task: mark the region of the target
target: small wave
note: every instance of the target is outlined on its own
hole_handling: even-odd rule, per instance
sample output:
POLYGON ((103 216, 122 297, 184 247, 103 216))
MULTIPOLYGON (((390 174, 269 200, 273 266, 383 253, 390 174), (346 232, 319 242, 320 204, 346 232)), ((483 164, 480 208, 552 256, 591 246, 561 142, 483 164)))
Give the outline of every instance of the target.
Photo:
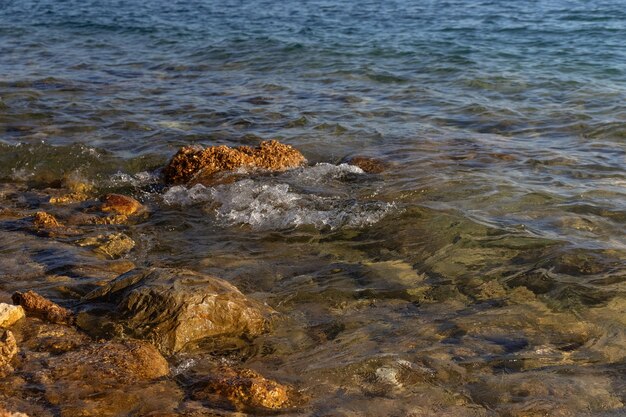
POLYGON ((360 201, 354 198, 332 195, 328 196, 299 191, 298 185, 306 186, 312 183, 318 184, 333 181, 350 174, 364 174, 360 168, 348 165, 317 164, 316 166, 290 171, 279 177, 277 182, 268 182, 268 179, 247 179, 231 184, 208 187, 198 184, 190 188, 179 186, 171 187, 162 197, 165 204, 186 206, 192 204, 205 203, 215 215, 216 219, 224 225, 248 225, 257 230, 283 229, 307 225, 322 229, 326 228, 335 229, 342 227, 361 227, 373 224, 379 221, 395 208, 395 204, 377 201, 360 201))

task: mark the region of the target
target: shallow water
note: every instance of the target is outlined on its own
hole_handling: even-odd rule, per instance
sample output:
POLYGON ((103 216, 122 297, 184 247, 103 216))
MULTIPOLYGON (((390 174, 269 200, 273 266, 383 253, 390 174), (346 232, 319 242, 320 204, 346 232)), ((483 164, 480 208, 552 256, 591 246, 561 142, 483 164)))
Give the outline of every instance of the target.
MULTIPOLYGON (((65 239, 33 235, 22 219, 41 209, 69 219, 72 209, 46 203, 49 194, 63 192, 69 178, 94 185, 94 195, 112 191, 131 194, 149 206, 150 216, 125 226, 82 227, 84 235, 123 230, 137 245, 124 258, 138 265, 179 266, 220 276, 282 313, 271 332, 250 342, 210 342, 168 360, 177 373, 194 375, 224 357, 294 385, 311 398, 301 415, 574 415, 624 412, 626 385, 626 170, 626 14, 620 1, 575 2, 549 1, 343 2, 200 1, 104 2, 0 1, 0 287, 5 293, 32 288, 68 306, 93 286, 112 277, 110 262, 65 239), (164 187, 158 171, 182 144, 252 145, 273 137, 300 149, 310 162, 308 167, 211 187, 164 187), (374 156, 389 164, 382 174, 368 174, 342 162, 354 155, 374 156)), ((33 415, 57 415, 45 406, 26 410, 33 415)), ((13 395, 24 408, 31 391, 13 395)))

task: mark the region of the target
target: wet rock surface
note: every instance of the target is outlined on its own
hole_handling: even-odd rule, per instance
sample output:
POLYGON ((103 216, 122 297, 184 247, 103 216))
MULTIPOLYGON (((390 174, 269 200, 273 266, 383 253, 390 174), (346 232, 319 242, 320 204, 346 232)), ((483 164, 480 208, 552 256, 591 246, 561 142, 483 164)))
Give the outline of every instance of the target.
POLYGON ((357 166, 367 173, 375 174, 379 174, 383 172, 388 169, 388 164, 381 160, 380 159, 363 156, 356 156, 349 159, 348 162, 351 165, 357 166))
POLYGON ((20 306, 25 310, 28 315, 32 315, 53 323, 59 323, 70 324, 74 322, 74 316, 71 311, 58 305, 33 291, 29 291, 24 293, 18 292, 14 293, 12 297, 13 303, 20 306))
POLYGON ((18 352, 18 348, 15 337, 10 330, 0 330, 0 377, 3 377, 7 374, 13 371, 11 364, 11 362, 17 353, 18 352))
POLYGON ((137 214, 145 209, 141 203, 131 197, 119 194, 108 194, 102 198, 101 210, 104 212, 112 212, 120 215, 129 216, 137 214))
POLYGON ((301 153, 289 145, 283 144, 274 140, 261 142, 258 147, 254 148, 243 146, 232 148, 225 146, 216 146, 203 149, 195 147, 182 147, 165 168, 163 172, 166 183, 171 184, 180 184, 187 183, 198 175, 208 177, 219 172, 232 171, 238 168, 255 168, 274 171, 279 171, 300 166, 307 161, 301 153))
POLYGON ((61 227, 61 225, 56 218, 52 215, 48 213, 44 212, 37 212, 34 217, 33 221, 33 225, 37 228, 56 228, 61 227))
POLYGON ((147 339, 165 351, 180 351, 188 344, 213 336, 231 335, 251 337, 261 334, 268 328, 268 320, 272 312, 270 308, 246 297, 234 286, 219 278, 182 269, 157 268, 132 270, 84 297, 84 301, 113 303, 118 315, 124 319, 123 324, 128 327, 134 336, 147 339))
POLYGON ((130 237, 123 233, 113 233, 111 234, 102 234, 81 239, 76 242, 79 246, 83 246, 92 247, 95 252, 112 259, 119 258, 131 251, 135 246, 135 242, 130 237))
POLYGON ((24 309, 20 306, 11 305, 6 303, 0 303, 0 328, 6 328, 11 326, 21 319, 25 316, 24 309))
POLYGON ((246 412, 263 412, 284 410, 296 404, 295 398, 296 394, 293 388, 267 378, 250 369, 238 369, 222 366, 211 375, 191 386, 191 397, 196 400, 202 401, 214 406, 246 412))

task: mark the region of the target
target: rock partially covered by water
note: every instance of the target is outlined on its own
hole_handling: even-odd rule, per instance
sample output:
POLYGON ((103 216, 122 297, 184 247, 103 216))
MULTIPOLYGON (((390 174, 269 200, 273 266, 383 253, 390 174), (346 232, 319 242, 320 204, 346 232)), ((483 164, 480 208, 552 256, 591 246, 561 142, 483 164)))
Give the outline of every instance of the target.
POLYGON ((91 246, 95 252, 106 256, 112 259, 118 258, 130 252, 135 246, 135 242, 130 237, 123 233, 113 233, 113 234, 93 236, 79 240, 76 243, 80 246, 91 246))
POLYGON ((0 328, 6 328, 11 326, 25 316, 24 310, 21 306, 17 306, 4 303, 0 303, 0 328))
POLYGON ((85 296, 85 300, 98 300, 112 302, 117 306, 117 312, 125 319, 124 323, 136 337, 148 339, 167 352, 180 351, 189 343, 213 336, 240 335, 255 336, 267 330, 269 316, 274 312, 270 308, 247 298, 235 287, 229 283, 216 277, 182 269, 152 268, 134 270, 122 275, 103 287, 85 296))
POLYGON ((120 215, 131 216, 136 214, 144 210, 144 206, 138 201, 131 197, 119 194, 108 194, 102 198, 101 210, 105 212, 112 212, 120 215))
POLYGON ((69 417, 139 415, 146 415, 150 412, 161 409, 170 410, 181 400, 182 394, 174 382, 159 379, 169 374, 169 368, 166 361, 156 348, 145 342, 132 340, 121 342, 112 341, 87 345, 77 350, 49 357, 46 361, 44 368, 37 373, 38 382, 44 388, 46 401, 60 411, 59 415, 69 417))
POLYGON ((33 221, 33 225, 37 228, 56 228, 61 227, 61 225, 56 218, 52 215, 48 213, 44 212, 37 212, 34 216, 33 221))
POLYGON ((387 169, 387 165, 384 161, 374 158, 362 156, 356 156, 348 160, 349 164, 361 168, 364 172, 368 173, 377 174, 381 173, 387 169))
POLYGON ((25 293, 17 292, 13 294, 12 299, 15 305, 21 306, 28 314, 53 323, 70 324, 74 322, 74 315, 70 310, 66 309, 47 299, 33 291, 29 291, 25 293))
POLYGON ((213 375, 193 385, 191 395, 193 399, 206 402, 211 405, 246 412, 260 412, 275 411, 287 408, 294 404, 294 389, 288 386, 266 378, 251 369, 235 369, 223 366, 213 375))
POLYGON ((0 330, 0 377, 4 377, 9 373, 13 371, 13 369, 10 364, 14 356, 17 354, 18 350, 16 340, 12 332, 8 330, 0 330))
POLYGON ((165 181, 170 184, 180 184, 187 183, 197 176, 207 177, 221 172, 234 170, 238 168, 259 168, 274 171, 279 171, 300 166, 307 162, 305 157, 297 150, 291 146, 283 144, 274 140, 262 142, 256 149, 246 146, 231 148, 223 145, 205 148, 191 147, 182 147, 163 170, 165 181))

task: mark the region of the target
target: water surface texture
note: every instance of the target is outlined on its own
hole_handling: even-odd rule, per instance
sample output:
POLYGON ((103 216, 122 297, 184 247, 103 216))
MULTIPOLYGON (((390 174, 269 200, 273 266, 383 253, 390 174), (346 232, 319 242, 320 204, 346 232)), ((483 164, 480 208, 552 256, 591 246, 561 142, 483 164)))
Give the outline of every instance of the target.
MULTIPOLYGON (((131 237, 137 244, 124 258, 139 266, 183 267, 224 277, 251 297, 267 303, 281 314, 272 331, 249 342, 209 343, 168 359, 175 373, 202 373, 206 363, 229 360, 295 386, 310 399, 294 416, 457 416, 622 415, 626 399, 626 11, 623 1, 335 1, 186 1, 0 0, 0 247, 0 289, 3 294, 32 288, 67 306, 102 280, 96 271, 108 262, 66 240, 39 236, 25 230, 21 218, 42 209, 68 218, 71 208, 50 206, 45 195, 63 188, 69 178, 92 185, 97 194, 113 191, 133 195, 151 209, 147 219, 115 228, 131 237), (271 137, 294 146, 308 158, 309 166, 274 175, 253 176, 232 184, 165 187, 158 171, 182 145, 254 145, 271 137), (377 157, 388 165, 383 174, 368 174, 343 162, 355 155, 377 157)), ((69 415, 43 401, 28 409, 34 391, 13 393, 14 402, 32 415, 69 415)), ((172 412, 189 409, 183 396, 172 412)), ((96 224, 82 233, 101 233, 96 224)))

